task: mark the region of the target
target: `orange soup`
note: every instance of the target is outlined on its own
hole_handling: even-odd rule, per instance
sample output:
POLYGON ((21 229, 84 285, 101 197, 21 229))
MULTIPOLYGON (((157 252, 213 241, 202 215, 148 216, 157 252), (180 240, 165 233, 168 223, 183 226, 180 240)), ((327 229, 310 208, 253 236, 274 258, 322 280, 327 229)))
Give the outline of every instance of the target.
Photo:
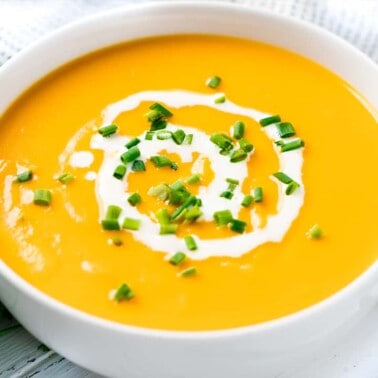
POLYGON ((65 304, 103 318, 131 325, 169 330, 211 330, 250 325, 285 316, 323 300, 348 284, 377 260, 378 242, 376 222, 378 183, 372 168, 378 165, 378 154, 374 153, 378 142, 377 115, 347 83, 315 63, 282 49, 246 40, 212 36, 173 36, 141 40, 102 50, 72 62, 47 76, 23 94, 0 118, 0 221, 1 259, 32 285, 65 304))

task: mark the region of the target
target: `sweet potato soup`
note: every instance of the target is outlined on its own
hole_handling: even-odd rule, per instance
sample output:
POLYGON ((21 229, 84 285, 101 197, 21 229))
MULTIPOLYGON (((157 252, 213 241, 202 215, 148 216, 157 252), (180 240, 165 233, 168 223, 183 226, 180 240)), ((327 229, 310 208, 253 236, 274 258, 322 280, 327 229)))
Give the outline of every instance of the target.
POLYGON ((377 113, 344 81, 313 62, 278 48, 245 40, 211 36, 175 36, 141 40, 99 51, 68 64, 44 78, 21 96, 0 118, 0 224, 1 258, 24 279, 47 294, 73 307, 106 319, 143 327, 177 330, 212 330, 255 324, 287 315, 316 303, 344 287, 376 261, 378 253, 377 213, 378 182, 376 178, 378 134, 377 113))

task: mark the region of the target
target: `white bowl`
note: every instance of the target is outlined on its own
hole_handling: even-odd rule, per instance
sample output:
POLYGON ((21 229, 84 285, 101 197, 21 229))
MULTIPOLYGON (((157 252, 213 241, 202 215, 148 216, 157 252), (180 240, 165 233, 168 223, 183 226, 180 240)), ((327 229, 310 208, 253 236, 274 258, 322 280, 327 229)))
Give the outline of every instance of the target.
MULTIPOLYGON (((180 332, 153 330, 118 324, 92 316, 67 306, 49 297, 26 282, 0 260, 0 298, 18 320, 35 336, 62 355, 83 367, 108 376, 135 378, 187 378, 271 377, 305 361, 315 351, 330 345, 378 301, 378 261, 357 279, 338 293, 319 303, 295 314, 262 324, 223 331, 195 332, 180 332)), ((0 69, 0 114, 30 85, 57 67, 88 52, 124 41, 150 36, 183 33, 202 33, 245 37, 288 49, 316 61, 342 77, 362 93, 374 106, 378 106, 378 70, 374 63, 342 40, 318 28, 298 21, 245 7, 221 3, 167 3, 131 6, 86 19, 62 29, 19 54, 0 69)))

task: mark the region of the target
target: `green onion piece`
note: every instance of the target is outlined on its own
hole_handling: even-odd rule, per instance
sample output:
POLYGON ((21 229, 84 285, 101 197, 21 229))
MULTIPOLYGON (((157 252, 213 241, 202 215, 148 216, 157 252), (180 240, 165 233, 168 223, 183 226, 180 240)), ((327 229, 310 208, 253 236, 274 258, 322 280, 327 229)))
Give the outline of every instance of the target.
POLYGON ((122 226, 124 229, 135 230, 139 230, 141 224, 141 220, 130 218, 125 218, 123 223, 122 226))
POLYGON ((247 223, 243 221, 236 219, 232 219, 230 223, 230 229, 235 232, 240 233, 244 233, 245 229, 247 225, 247 223))
POLYGON ((31 180, 32 178, 32 171, 30 170, 28 170, 18 174, 17 175, 15 180, 20 183, 26 182, 31 180))
POLYGON ((231 222, 233 218, 232 214, 230 210, 221 210, 223 211, 218 211, 213 214, 213 216, 215 223, 219 226, 224 226, 231 222))
POLYGON ((223 103, 227 100, 226 99, 225 95, 221 94, 219 95, 214 99, 214 103, 219 104, 223 103))
POLYGON ((286 196, 287 195, 290 195, 295 192, 297 188, 299 188, 300 185, 297 182, 293 181, 290 183, 289 183, 285 191, 286 196))
POLYGON ((149 141, 153 140, 154 132, 155 131, 147 131, 145 135, 145 140, 149 140, 149 141))
POLYGON ((185 138, 184 143, 185 144, 191 145, 192 143, 193 138, 193 134, 186 134, 185 138))
POLYGON ((234 179, 230 178, 226 178, 226 182, 232 184, 238 185, 240 183, 239 180, 234 179))
POLYGON ((225 191, 221 193, 220 196, 221 197, 225 198, 229 200, 233 198, 233 193, 230 191, 225 191))
POLYGON ((128 142, 125 146, 127 149, 131 149, 130 148, 135 146, 141 142, 139 138, 134 138, 128 142))
POLYGON ((158 120, 162 118, 163 117, 162 113, 156 110, 151 110, 145 114, 145 116, 149 122, 153 122, 158 120))
POLYGON ((178 168, 179 167, 177 163, 173 162, 172 161, 171 168, 176 171, 178 168))
POLYGON ((70 173, 63 173, 57 177, 57 180, 63 184, 68 184, 73 181, 75 177, 70 173))
POLYGON ((189 184, 192 185, 200 182, 201 180, 201 176, 199 174, 195 174, 191 176, 185 181, 189 184))
POLYGON ((114 299, 118 302, 125 300, 127 301, 132 299, 135 295, 133 291, 131 289, 127 284, 123 283, 116 291, 114 295, 114 299))
POLYGON ((160 235, 173 234, 174 234, 177 232, 178 226, 177 224, 173 224, 169 223, 171 224, 161 224, 160 227, 160 235))
POLYGON ((220 84, 221 82, 221 78, 218 76, 210 76, 206 81, 206 85, 211 88, 213 89, 217 88, 220 84))
POLYGON ((126 164, 131 162, 136 159, 140 156, 140 151, 138 147, 137 146, 133 146, 135 147, 132 147, 124 153, 122 154, 120 158, 123 163, 126 164))
POLYGON ((185 219, 190 222, 194 222, 195 221, 203 214, 198 205, 195 205, 185 213, 185 219))
POLYGON ((167 157, 163 155, 154 155, 156 156, 151 156, 150 159, 155 166, 159 168, 168 166, 176 170, 177 168, 177 164, 173 162, 167 157))
POLYGON ((119 223, 117 219, 104 219, 100 221, 102 222, 101 223, 103 230, 113 231, 121 229, 120 228, 119 223))
POLYGON ((210 135, 210 141, 218 146, 221 150, 230 151, 233 147, 233 142, 231 138, 224 134, 217 133, 210 135))
POLYGON ((168 118, 172 116, 173 114, 173 113, 169 111, 169 110, 159 103, 153 103, 149 108, 149 109, 157 111, 163 116, 168 118))
POLYGON ((249 207, 253 204, 254 200, 254 197, 251 195, 246 195, 243 199, 241 203, 242 206, 245 207, 249 207))
POLYGON ((167 121, 162 119, 158 119, 152 122, 150 127, 150 131, 153 131, 165 129, 167 125, 167 121))
POLYGON ((240 148, 246 152, 252 152, 254 148, 254 147, 250 142, 245 139, 241 139, 239 142, 239 144, 240 148))
POLYGON ((125 176, 127 170, 126 166, 122 165, 118 165, 114 171, 113 174, 114 177, 120 180, 125 176))
POLYGON ((187 198, 184 203, 180 206, 172 213, 171 218, 172 221, 176 220, 180 215, 184 209, 186 209, 191 206, 197 203, 197 199, 195 196, 191 196, 187 198))
POLYGON ((316 224, 312 226, 307 233, 307 236, 310 238, 315 239, 319 239, 323 237, 324 235, 323 231, 322 230, 318 224, 316 224))
POLYGON ((280 116, 278 115, 274 115, 272 116, 271 116, 264 118, 259 121, 260 125, 264 127, 274 123, 280 122, 281 120, 280 116))
POLYGON ((177 252, 169 259, 169 263, 176 266, 181 264, 185 259, 186 257, 185 253, 181 252, 177 252))
POLYGON ((116 246, 120 246, 123 245, 123 240, 119 237, 115 237, 111 239, 112 244, 116 246))
POLYGON ((281 147, 279 146, 281 146, 285 144, 286 143, 282 140, 279 140, 274 142, 277 146, 281 147))
POLYGON ((286 173, 281 172, 277 172, 272 175, 279 180, 281 182, 285 184, 289 184, 294 181, 294 180, 285 174, 286 173))
POLYGON ((34 201, 33 199, 34 204, 42 206, 49 206, 51 203, 52 198, 52 194, 50 190, 44 189, 37 189, 34 193, 34 201))
POLYGON ((232 152, 230 159, 230 161, 234 163, 235 162, 239 162, 245 160, 247 158, 247 154, 244 150, 240 149, 232 152))
POLYGON ((288 122, 281 122, 276 124, 277 129, 280 136, 282 138, 292 137, 296 135, 295 130, 292 124, 288 122))
POLYGON ((185 190, 179 191, 181 190, 173 190, 170 192, 169 203, 170 204, 175 205, 179 205, 183 203, 189 196, 191 194, 187 191, 185 190))
POLYGON ((157 221, 158 219, 159 224, 169 224, 170 222, 170 216, 167 209, 163 208, 157 211, 155 215, 156 215, 157 221))
POLYGON ((131 167, 132 171, 137 172, 145 171, 146 169, 144 162, 141 160, 134 160, 131 167))
POLYGON ((301 148, 304 146, 304 142, 303 139, 296 139, 296 140, 283 144, 279 147, 281 147, 281 152, 285 152, 301 148))
POLYGON ((166 140, 171 138, 172 136, 172 132, 167 130, 162 130, 158 132, 157 133, 157 139, 160 140, 166 140))
POLYGON ((140 195, 138 193, 134 193, 130 195, 127 200, 131 206, 135 206, 140 203, 142 199, 140 195))
POLYGON ((189 235, 184 238, 185 243, 188 249, 188 250, 193 251, 198 249, 197 245, 193 237, 194 236, 189 235))
POLYGON ((122 211, 122 208, 118 206, 114 205, 109 205, 107 209, 106 215, 105 218, 108 219, 113 219, 118 220, 119 217, 122 211))
POLYGON ((234 125, 233 133, 233 137, 236 139, 240 139, 244 136, 245 130, 245 124, 241 121, 237 121, 234 125))
POLYGON ((261 187, 256 187, 254 190, 254 201, 258 203, 263 202, 263 188, 261 187))
POLYGON ((193 276, 197 274, 197 269, 194 267, 190 267, 186 269, 185 269, 178 274, 182 277, 188 277, 193 276))
POLYGON ((177 180, 177 181, 170 185, 170 188, 175 191, 177 191, 181 190, 186 191, 186 188, 184 184, 181 180, 177 180))
POLYGON ((172 134, 172 138, 175 143, 179 145, 181 145, 183 142, 185 138, 185 133, 182 129, 178 129, 172 134))
POLYGON ((116 133, 119 127, 113 124, 112 124, 110 125, 104 126, 98 129, 98 132, 104 137, 108 137, 116 133))
POLYGON ((169 186, 165 184, 160 184, 158 185, 150 188, 148 192, 148 195, 156 197, 162 201, 166 201, 169 197, 171 192, 171 190, 169 186))

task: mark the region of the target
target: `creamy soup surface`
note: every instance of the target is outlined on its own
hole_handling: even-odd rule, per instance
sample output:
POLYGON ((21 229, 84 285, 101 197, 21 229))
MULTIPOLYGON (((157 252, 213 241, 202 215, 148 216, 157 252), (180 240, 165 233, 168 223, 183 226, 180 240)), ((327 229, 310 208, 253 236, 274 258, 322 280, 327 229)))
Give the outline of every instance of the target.
POLYGON ((184 36, 138 40, 99 51, 68 64, 44 78, 23 94, 0 118, 0 258, 24 279, 47 294, 70 306, 100 317, 131 325, 168 330, 211 330, 250 325, 282 317, 321 301, 347 285, 376 261, 378 254, 377 223, 374 216, 378 213, 378 183, 373 169, 378 165, 378 139, 377 112, 347 83, 315 63, 282 49, 246 40, 214 36, 184 36))

